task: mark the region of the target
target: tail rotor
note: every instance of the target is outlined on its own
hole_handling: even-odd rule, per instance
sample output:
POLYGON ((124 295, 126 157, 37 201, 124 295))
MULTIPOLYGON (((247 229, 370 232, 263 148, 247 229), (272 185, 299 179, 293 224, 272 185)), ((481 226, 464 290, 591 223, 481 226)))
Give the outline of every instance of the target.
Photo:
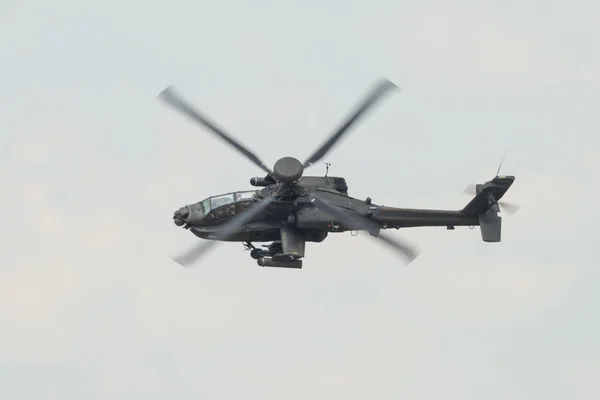
MULTIPOLYGON (((516 213, 520 209, 519 205, 501 200, 497 202, 498 206, 500 207, 501 211, 505 212, 511 215, 516 213)), ((473 197, 480 192, 483 185, 479 184, 470 184, 463 190, 463 194, 473 197)))
MULTIPOLYGON (((515 214, 520 208, 520 206, 516 204, 503 201, 498 201, 497 204, 499 206, 500 210, 509 214, 515 214)), ((483 185, 479 184, 470 184, 463 190, 463 194, 473 197, 478 194, 482 190, 483 185)), ((496 177, 500 177, 500 171, 502 167, 505 158, 508 152, 508 148, 503 155, 496 172, 496 177)))

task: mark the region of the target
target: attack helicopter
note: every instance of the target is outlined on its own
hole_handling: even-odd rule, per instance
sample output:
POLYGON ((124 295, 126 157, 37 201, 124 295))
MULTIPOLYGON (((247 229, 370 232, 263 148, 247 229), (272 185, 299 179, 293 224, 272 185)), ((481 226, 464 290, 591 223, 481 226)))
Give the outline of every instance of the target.
MULTIPOLYGON (((377 205, 368 198, 362 200, 349 196, 346 178, 327 176, 305 176, 304 171, 319 162, 358 121, 380 100, 393 89, 400 89, 388 79, 382 78, 359 104, 315 151, 303 162, 291 156, 282 157, 270 168, 254 153, 189 103, 170 85, 159 94, 159 98, 222 140, 264 171, 265 175, 251 178, 249 184, 260 189, 238 191, 209 197, 201 201, 181 207, 173 215, 174 223, 204 240, 173 260, 183 266, 189 266, 196 262, 214 245, 221 242, 241 242, 259 266, 301 269, 307 242, 321 243, 332 233, 365 231, 374 239, 394 250, 410 263, 420 254, 415 246, 386 234, 381 230, 417 227, 445 227, 452 231, 457 226, 479 227, 484 242, 501 242, 500 200, 515 181, 515 176, 497 174, 491 181, 471 186, 472 198, 461 210, 411 209, 377 205), (253 243, 272 243, 256 247, 253 243)), ((517 206, 504 204, 510 214, 517 210, 517 206)))

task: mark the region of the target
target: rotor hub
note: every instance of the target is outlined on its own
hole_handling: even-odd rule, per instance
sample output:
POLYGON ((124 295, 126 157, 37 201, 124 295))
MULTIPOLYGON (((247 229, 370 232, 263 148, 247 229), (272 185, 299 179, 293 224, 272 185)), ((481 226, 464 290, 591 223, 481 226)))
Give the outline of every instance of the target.
POLYGON ((277 180, 288 183, 291 183, 296 181, 302 176, 304 168, 301 162, 297 159, 293 157, 283 157, 276 162, 273 169, 273 174, 277 180))

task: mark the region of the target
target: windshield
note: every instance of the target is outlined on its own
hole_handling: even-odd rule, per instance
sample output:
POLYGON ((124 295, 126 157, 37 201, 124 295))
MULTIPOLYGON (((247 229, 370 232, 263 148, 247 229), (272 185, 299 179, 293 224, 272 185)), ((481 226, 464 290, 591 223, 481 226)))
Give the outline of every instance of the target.
POLYGON ((206 199, 201 202, 203 210, 205 215, 211 210, 210 205, 210 199, 206 199))
POLYGON ((210 198, 210 208, 211 210, 219 207, 235 202, 234 194, 232 193, 228 193, 230 194, 227 194, 216 196, 210 198))
POLYGON ((253 201, 251 200, 255 199, 256 192, 255 190, 243 191, 215 196, 204 200, 197 204, 201 204, 204 212, 204 214, 208 214, 211 210, 236 202, 253 201))

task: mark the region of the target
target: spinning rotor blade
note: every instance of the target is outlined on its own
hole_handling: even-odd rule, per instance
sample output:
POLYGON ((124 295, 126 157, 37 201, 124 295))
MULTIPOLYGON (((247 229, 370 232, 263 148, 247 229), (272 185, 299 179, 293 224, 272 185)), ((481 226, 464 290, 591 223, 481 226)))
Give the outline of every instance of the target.
POLYGON ((193 247, 180 256, 173 258, 174 261, 183 266, 188 266, 199 259, 205 254, 214 246, 219 243, 218 239, 226 239, 241 229, 244 225, 255 217, 264 210, 267 206, 276 200, 272 197, 268 197, 257 202, 222 225, 216 236, 216 240, 206 240, 193 247))
POLYGON ((501 209, 507 213, 512 215, 516 213, 520 208, 520 206, 515 204, 502 201, 499 201, 498 203, 501 209))
MULTIPOLYGON (((502 211, 504 211, 508 214, 515 214, 520 208, 520 206, 518 205, 500 200, 498 204, 502 211)), ((476 194, 476 185, 472 184, 469 184, 463 191, 464 194, 471 196, 475 196, 476 194)))
POLYGON ((160 93, 159 97, 174 108, 182 112, 215 134, 236 149, 252 162, 269 174, 270 170, 265 164, 265 163, 243 145, 198 111, 193 109, 177 94, 171 86, 169 86, 160 93))
POLYGON ((470 184, 463 190, 463 194, 471 196, 475 196, 477 192, 476 191, 476 185, 474 184, 470 184))
POLYGON ((398 88, 394 83, 384 78, 383 78, 363 101, 361 106, 356 109, 353 113, 349 115, 345 121, 337 130, 333 132, 327 140, 303 163, 303 167, 305 168, 321 160, 327 153, 339 140, 359 118, 365 114, 380 98, 390 90, 394 88, 398 88))
POLYGON ((363 216, 349 212, 332 204, 317 192, 310 192, 315 204, 348 228, 349 227, 358 227, 369 232, 371 236, 376 237, 389 247, 398 252, 407 259, 409 265, 420 254, 415 247, 392 238, 380 233, 381 227, 377 222, 363 216))

